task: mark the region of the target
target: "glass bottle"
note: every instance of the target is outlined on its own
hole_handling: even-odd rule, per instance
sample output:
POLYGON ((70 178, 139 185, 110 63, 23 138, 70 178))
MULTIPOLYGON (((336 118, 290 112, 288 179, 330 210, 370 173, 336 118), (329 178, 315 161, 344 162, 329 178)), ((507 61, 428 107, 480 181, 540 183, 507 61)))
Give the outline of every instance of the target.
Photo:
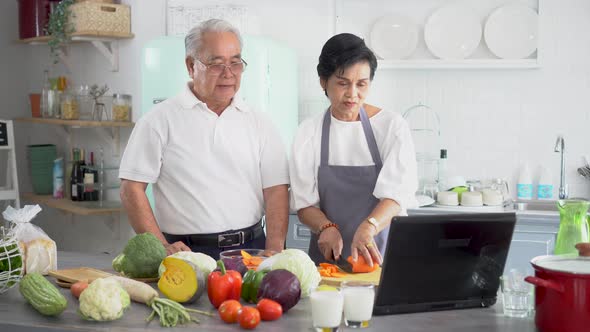
POLYGON ((49 80, 49 71, 45 69, 44 74, 44 78, 41 96, 40 106, 42 117, 47 118, 47 117, 51 117, 54 115, 51 113, 50 100, 51 84, 49 80))
POLYGON ((73 151, 73 158, 72 162, 73 162, 72 168, 70 176, 70 199, 73 201, 78 201, 78 182, 79 174, 81 171, 78 160, 79 158, 79 149, 75 148, 73 151))
POLYGON ((78 162, 78 166, 79 170, 77 180, 77 187, 78 201, 83 201, 85 200, 84 191, 84 177, 87 171, 86 167, 85 158, 85 151, 82 147, 80 150, 80 158, 78 162))
POLYGON ((438 186, 438 190, 441 191, 445 191, 449 189, 447 185, 448 169, 447 160, 448 162, 447 155, 447 150, 445 149, 441 149, 440 152, 440 158, 438 164, 438 180, 437 178, 438 186))
POLYGON ((589 242, 589 230, 587 220, 587 213, 590 206, 590 201, 582 200, 568 199, 570 200, 558 200, 557 204, 560 216, 560 223, 555 246, 554 254, 558 255, 562 254, 577 253, 575 246, 577 243, 584 242, 589 242))

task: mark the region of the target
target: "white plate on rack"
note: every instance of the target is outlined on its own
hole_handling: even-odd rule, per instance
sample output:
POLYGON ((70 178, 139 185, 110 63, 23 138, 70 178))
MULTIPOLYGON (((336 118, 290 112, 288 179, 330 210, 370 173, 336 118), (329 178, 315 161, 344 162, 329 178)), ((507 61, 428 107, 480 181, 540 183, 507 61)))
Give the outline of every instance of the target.
POLYGON ((520 59, 529 57, 537 49, 538 39, 538 15, 534 9, 522 4, 510 4, 499 8, 493 11, 488 18, 485 25, 484 36, 487 45, 491 52, 500 58, 509 59, 520 59))
POLYGON ((416 23, 410 19, 402 15, 396 14, 392 14, 381 18, 374 24, 370 34, 370 40, 373 51, 382 59, 403 59, 409 57, 415 50, 418 43, 418 27, 416 23))
POLYGON ((436 57, 443 59, 461 59, 469 57, 478 46, 481 40, 482 32, 482 28, 479 20, 477 14, 468 8, 458 4, 454 4, 442 7, 428 17, 424 29, 424 36, 427 47, 436 57))

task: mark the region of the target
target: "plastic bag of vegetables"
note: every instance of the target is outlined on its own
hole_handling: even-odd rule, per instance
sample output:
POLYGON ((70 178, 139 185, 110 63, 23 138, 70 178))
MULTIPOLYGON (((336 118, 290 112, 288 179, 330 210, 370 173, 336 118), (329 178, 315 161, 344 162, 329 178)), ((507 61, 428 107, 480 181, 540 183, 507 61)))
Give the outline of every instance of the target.
POLYGON ((103 321, 110 321, 118 319, 122 316, 125 309, 129 307, 130 303, 130 299, 129 295, 120 285, 116 280, 104 278, 99 278, 92 282, 84 292, 82 292, 79 299, 80 301, 79 311, 83 318, 88 320, 103 321))
POLYGON ((266 259, 259 265, 258 270, 270 270, 285 269, 296 275, 301 285, 301 297, 303 298, 308 297, 312 289, 318 286, 321 280, 321 277, 314 262, 311 259, 304 251, 297 249, 286 249, 279 253, 274 255, 266 259))

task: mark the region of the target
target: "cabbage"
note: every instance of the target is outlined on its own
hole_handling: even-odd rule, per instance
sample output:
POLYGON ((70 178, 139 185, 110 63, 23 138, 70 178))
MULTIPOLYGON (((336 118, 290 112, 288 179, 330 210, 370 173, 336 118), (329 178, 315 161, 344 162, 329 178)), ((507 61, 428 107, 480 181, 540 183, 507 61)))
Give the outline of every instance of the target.
MULTIPOLYGON (((183 260, 191 263, 195 265, 198 269, 204 273, 205 277, 209 275, 212 271, 216 269, 217 265, 216 261, 211 257, 206 254, 188 251, 181 251, 173 254, 169 256, 183 260)), ((160 278, 166 269, 165 266, 161 263, 158 270, 158 274, 160 278)))
POLYGON ((286 249, 281 252, 266 259, 259 265, 258 270, 262 270, 266 269, 271 270, 284 269, 289 271, 296 275, 301 285, 301 297, 303 298, 308 297, 312 289, 318 286, 321 280, 321 277, 314 262, 311 259, 304 251, 297 249, 286 249))

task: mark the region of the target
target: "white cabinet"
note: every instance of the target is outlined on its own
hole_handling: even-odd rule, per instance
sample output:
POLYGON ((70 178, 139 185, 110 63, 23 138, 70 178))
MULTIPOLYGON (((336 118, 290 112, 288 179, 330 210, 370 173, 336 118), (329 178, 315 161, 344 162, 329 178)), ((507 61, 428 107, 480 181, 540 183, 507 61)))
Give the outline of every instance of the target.
POLYGON ((534 272, 530 263, 531 259, 537 256, 554 254, 553 253, 559 226, 559 216, 549 217, 522 216, 517 216, 517 224, 514 232, 508 257, 505 268, 505 273, 514 268, 522 271, 526 271, 530 274, 534 272))

